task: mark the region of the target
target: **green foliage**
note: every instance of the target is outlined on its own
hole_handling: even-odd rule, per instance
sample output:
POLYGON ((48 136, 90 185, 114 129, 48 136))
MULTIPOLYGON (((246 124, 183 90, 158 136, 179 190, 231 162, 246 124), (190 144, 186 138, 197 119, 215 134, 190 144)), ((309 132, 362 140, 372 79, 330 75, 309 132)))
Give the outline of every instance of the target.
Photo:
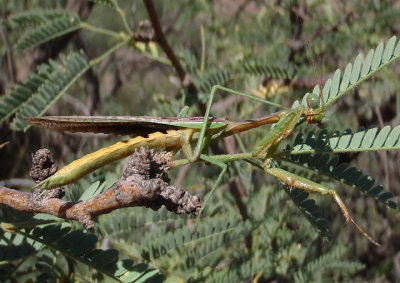
POLYGON ((200 257, 212 252, 216 249, 230 244, 234 241, 240 239, 253 228, 249 222, 240 223, 238 219, 228 219, 225 217, 218 218, 214 217, 213 219, 210 219, 199 224, 195 231, 187 227, 183 227, 167 233, 164 226, 153 230, 152 233, 141 242, 140 251, 142 257, 147 260, 153 260, 158 258, 162 255, 167 253, 175 249, 182 249, 193 244, 197 245, 196 249, 196 253, 191 255, 200 257))
POLYGON ((261 76, 264 76, 268 78, 276 78, 289 79, 293 79, 295 75, 295 70, 290 67, 285 68, 276 66, 272 66, 266 61, 261 58, 257 59, 253 59, 249 58, 238 63, 238 69, 244 73, 261 76))
POLYGON ((330 251, 322 255, 318 258, 302 267, 302 269, 295 273, 294 277, 295 281, 293 282, 308 282, 312 281, 316 282, 320 281, 324 281, 324 278, 333 278, 332 277, 338 278, 341 276, 345 276, 350 273, 351 275, 364 268, 363 264, 357 262, 353 262, 348 260, 342 260, 348 252, 348 248, 341 245, 334 248, 330 251))
POLYGON ((284 155, 288 156, 286 160, 298 164, 302 165, 317 171, 346 184, 355 187, 361 191, 367 193, 391 208, 397 209, 397 204, 390 200, 394 195, 389 192, 382 192, 383 187, 379 185, 374 187, 375 180, 371 176, 363 174, 361 170, 359 170, 354 167, 348 168, 348 163, 338 163, 339 158, 327 153, 338 152, 371 151, 399 149, 400 125, 391 130, 390 126, 386 126, 377 135, 377 128, 367 130, 359 129, 354 135, 350 129, 346 130, 341 134, 338 131, 328 134, 326 130, 321 130, 319 133, 309 132, 304 139, 302 132, 296 136, 293 146, 287 145, 284 155))
MULTIPOLYGON (((396 226, 389 213, 375 203, 398 209, 393 196, 398 194, 397 155, 390 161, 362 164, 350 158, 343 163, 339 154, 391 150, 393 155, 400 147, 400 128, 394 118, 400 112, 398 91, 400 87, 397 72, 386 67, 400 57, 400 43, 389 32, 396 30, 399 12, 394 2, 364 1, 353 0, 336 6, 322 1, 278 1, 267 5, 254 1, 239 7, 238 11, 228 9, 223 3, 218 8, 209 1, 161 1, 154 4, 167 40, 176 54, 183 54, 179 59, 197 88, 198 93, 190 93, 178 79, 169 60, 160 47, 154 52, 154 42, 136 42, 132 39, 141 32, 141 20, 149 18, 143 4, 132 5, 131 1, 94 0, 95 4, 87 21, 83 22, 76 13, 59 9, 39 10, 41 1, 28 1, 25 5, 29 11, 14 13, 19 6, 9 1, 3 7, 9 15, 7 27, 16 28, 9 33, 12 45, 22 50, 41 48, 52 39, 80 30, 79 41, 70 41, 67 55, 61 55, 41 65, 24 80, 13 85, 0 100, 0 122, 11 122, 11 129, 27 131, 25 147, 9 150, 15 152, 13 158, 1 158, 19 163, 15 156, 27 154, 39 143, 22 118, 45 115, 52 105, 56 116, 66 106, 75 114, 92 98, 82 94, 97 80, 99 91, 99 109, 87 109, 87 113, 105 114, 109 112, 132 116, 139 112, 157 116, 175 116, 185 104, 193 105, 191 115, 200 116, 202 107, 214 85, 221 85, 250 94, 255 93, 270 82, 282 81, 289 91, 279 95, 260 93, 288 108, 298 98, 307 108, 307 90, 319 95, 320 87, 299 87, 303 81, 336 70, 323 85, 324 106, 313 110, 313 114, 330 116, 329 130, 304 129, 298 124, 283 147, 272 153, 273 165, 279 167, 290 166, 290 171, 300 167, 299 176, 325 182, 332 189, 338 182, 359 190, 344 190, 343 199, 357 220, 368 221, 367 230, 381 241, 391 241, 384 236, 395 233, 396 226), (67 90, 71 92, 74 107, 59 99, 67 90), (83 51, 73 51, 82 44, 87 55, 100 54, 90 62, 83 51), (91 79, 81 76, 92 67, 91 79), (382 120, 393 125, 375 127, 382 120), (362 199, 356 194, 360 191, 366 194, 362 199), (24 28, 22 37, 16 32, 24 28), (110 17, 116 11, 120 17, 110 17), (355 62, 349 63, 358 52, 355 62)), ((372 247, 355 241, 351 226, 343 229, 343 219, 332 206, 331 199, 323 200, 286 184, 274 184, 264 171, 256 170, 260 161, 249 158, 228 164, 230 176, 225 179, 224 190, 218 190, 194 234, 194 218, 170 214, 164 209, 155 212, 142 208, 125 208, 100 216, 93 235, 66 224, 41 226, 30 231, 21 229, 14 234, 3 232, 0 247, 2 256, 1 279, 20 281, 60 280, 107 281, 104 276, 126 282, 162 281, 164 273, 170 281, 207 282, 273 281, 282 282, 334 282, 371 280, 375 276, 384 276, 390 282, 390 272, 372 274, 373 270, 380 270, 382 263, 372 247), (374 269, 364 269, 365 254, 372 254, 367 266, 375 265, 374 269), (100 242, 110 244, 111 249, 99 250, 100 242), (239 202, 233 192, 236 185, 240 187, 239 202)), ((212 116, 242 120, 267 115, 276 110, 245 99, 232 104, 219 92, 212 116)), ((195 163, 184 175, 182 187, 198 192, 206 192, 218 178, 215 167, 195 163)), ((60 164, 66 164, 65 157, 79 156, 105 143, 100 138, 93 142, 65 136, 54 140, 41 134, 46 141, 51 141, 55 152, 64 154, 60 164)), ((119 177, 109 166, 109 175, 100 177, 101 182, 89 177, 67 193, 67 198, 75 201, 88 199, 98 194, 119 177)), ((266 129, 257 129, 236 137, 235 152, 247 152, 264 136, 266 129)), ((227 141, 211 145, 210 155, 226 153, 227 141)), ((3 59, 0 65, 4 74, 0 86, 6 85, 8 70, 3 59)), ((3 46, 0 50, 2 59, 11 54, 9 48, 3 46)), ((0 133, 0 138, 10 140, 10 132, 0 133)), ((28 220, 22 224, 39 225, 38 221, 28 220)), ((179 174, 176 169, 170 173, 172 181, 179 174)), ((7 178, 15 176, 15 169, 7 173, 7 178)), ((17 68, 24 66, 16 55, 17 68)))
POLYGON ((50 40, 61 36, 69 33, 75 31, 80 28, 80 22, 78 16, 73 16, 69 17, 62 17, 51 21, 47 21, 39 26, 31 30, 20 38, 19 42, 17 43, 16 47, 22 50, 26 50, 37 46, 50 40))
POLYGON ((52 22, 58 19, 62 19, 71 18, 78 19, 76 14, 72 12, 66 10, 54 9, 46 10, 27 11, 15 14, 10 15, 8 19, 9 24, 14 27, 18 27, 37 26, 42 25, 46 23, 52 22))
MULTIPOLYGON (((320 278, 325 279, 329 277, 334 267, 344 262, 349 265, 339 274, 346 277, 363 269, 363 265, 358 262, 345 259, 347 250, 342 246, 336 250, 321 253, 320 257, 315 259, 304 256, 307 252, 311 252, 314 244, 318 241, 312 233, 309 225, 305 218, 295 213, 296 209, 285 196, 284 191, 264 186, 257 190, 248 203, 249 219, 245 221, 241 220, 237 213, 227 201, 221 206, 222 196, 218 195, 218 199, 214 202, 211 215, 203 219, 193 234, 193 227, 187 227, 187 219, 179 217, 163 209, 157 212, 151 211, 141 208, 133 208, 116 211, 111 214, 102 216, 99 220, 99 227, 104 235, 111 240, 112 244, 119 249, 125 251, 130 257, 143 259, 155 263, 163 269, 169 270, 170 280, 181 278, 189 282, 224 282, 228 281, 237 282, 256 276, 260 276, 268 281, 275 277, 285 280, 320 278), (251 248, 239 242, 242 237, 252 238, 251 248), (292 225, 297 229, 288 231, 287 227, 292 225), (329 265, 324 265, 326 260, 330 260, 329 265)), ((289 193, 297 200, 305 200, 306 196, 298 196, 301 192, 296 189, 289 193)))
MULTIPOLYGON (((328 106, 336 101, 344 95, 372 76, 377 72, 400 57, 400 42, 396 42, 397 39, 395 35, 388 40, 385 49, 382 41, 375 50, 371 49, 368 53, 362 65, 363 56, 360 53, 356 58, 353 64, 348 63, 341 78, 341 70, 337 69, 334 74, 332 79, 327 80, 323 88, 323 93, 325 106, 328 106)), ((319 86, 315 86, 312 92, 319 95, 320 91, 319 86)), ((307 99, 308 95, 304 95, 302 102, 303 105, 307 106, 307 99)))
POLYGON ((47 64, 43 64, 38 67, 37 73, 32 73, 29 79, 22 82, 22 83, 14 85, 13 89, 7 90, 6 94, 0 98, 2 107, 0 109, 0 121, 2 122, 9 117, 15 113, 19 109, 29 100, 33 93, 36 93, 41 85, 43 85, 50 76, 52 72, 52 68, 47 64))
POLYGON ((307 218, 311 224, 318 232, 322 238, 328 241, 331 239, 331 235, 329 222, 324 218, 322 216, 322 212, 315 203, 313 199, 308 198, 309 195, 310 194, 304 191, 296 188, 291 188, 285 184, 283 186, 285 190, 288 194, 292 200, 300 210, 307 218))
POLYGON ((199 82, 195 81, 199 89, 204 93, 209 93, 214 85, 225 85, 230 79, 230 75, 226 68, 222 69, 209 69, 206 74, 204 74, 202 78, 198 78, 199 82))
MULTIPOLYGON (((250 59, 237 62, 233 62, 223 67, 210 68, 205 72, 200 75, 199 73, 195 73, 194 82, 204 96, 205 101, 213 86, 218 85, 225 85, 235 77, 243 74, 248 75, 264 76, 264 77, 272 79, 290 79, 294 78, 295 72, 292 68, 288 67, 284 68, 284 67, 273 66, 261 59, 258 60, 254 59, 250 59)), ((189 72, 194 66, 187 65, 187 68, 189 72)))
MULTIPOLYGON (((52 224, 40 227, 37 227, 30 232, 19 230, 16 235, 8 233, 3 234, 3 240, 0 244, 0 248, 7 252, 3 253, 3 259, 18 263, 7 268, 13 268, 15 273, 24 278, 31 278, 34 282, 40 278, 58 278, 60 281, 67 273, 65 262, 59 259, 55 262, 49 256, 38 256, 36 260, 39 272, 32 270, 26 273, 19 269, 18 265, 30 259, 33 262, 40 250, 40 242, 44 246, 50 247, 54 250, 99 272, 110 278, 124 282, 148 282, 145 280, 162 280, 163 276, 156 270, 149 269, 145 264, 138 264, 134 265, 132 260, 119 258, 119 252, 114 249, 109 249, 105 250, 95 249, 96 244, 98 240, 96 236, 79 229, 73 230, 69 227, 65 225, 52 224), (55 270, 65 270, 61 274, 55 270)), ((10 274, 2 274, 3 278, 7 278, 10 274)))
POLYGON ((393 150, 400 149, 400 143, 399 139, 400 135, 400 126, 397 126, 392 129, 390 126, 386 126, 378 132, 378 128, 376 127, 367 130, 360 128, 353 134, 351 129, 346 129, 341 133, 338 131, 334 131, 330 133, 324 129, 316 133, 312 132, 307 133, 305 138, 303 133, 299 133, 296 137, 294 142, 293 147, 288 147, 285 153, 293 155, 299 154, 331 152, 337 153, 344 152, 352 152, 388 150, 393 150))
POLYGON ((390 200, 393 196, 393 194, 389 192, 382 192, 384 188, 380 185, 374 186, 375 180, 370 176, 365 174, 360 170, 355 167, 351 167, 346 163, 338 163, 339 159, 335 156, 332 157, 328 154, 320 154, 318 153, 313 155, 309 154, 290 156, 290 159, 285 159, 285 161, 291 162, 302 165, 319 172, 320 173, 335 179, 348 185, 356 188, 362 192, 367 193, 390 208, 397 209, 397 205, 394 201, 390 200))
MULTIPOLYGON (((38 79, 35 88, 27 89, 23 89, 25 92, 25 97, 19 94, 16 87, 16 91, 8 93, 8 101, 4 98, 5 102, 12 101, 8 103, 9 109, 5 109, 4 112, 8 112, 7 117, 10 112, 19 109, 12 123, 11 127, 15 130, 22 130, 26 131, 30 126, 22 118, 29 117, 41 116, 49 109, 51 105, 55 103, 67 89, 89 69, 90 65, 88 60, 84 53, 80 52, 72 52, 66 56, 61 54, 60 58, 63 64, 58 63, 55 61, 51 60, 48 65, 43 65, 39 68, 37 76, 32 75, 31 80, 38 79)), ((28 84, 31 82, 29 81, 24 84, 28 84)))

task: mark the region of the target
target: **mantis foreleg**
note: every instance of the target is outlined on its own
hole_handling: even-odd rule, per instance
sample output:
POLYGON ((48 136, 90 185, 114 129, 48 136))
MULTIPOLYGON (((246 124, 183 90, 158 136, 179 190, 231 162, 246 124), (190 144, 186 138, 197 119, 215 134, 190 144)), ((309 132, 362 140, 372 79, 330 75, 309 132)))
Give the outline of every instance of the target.
POLYGON ((215 85, 212 89, 207 104, 206 111, 204 117, 204 121, 202 125, 195 149, 194 154, 190 161, 195 162, 199 157, 203 149, 204 145, 204 138, 206 133, 212 104, 216 91, 219 90, 225 91, 233 94, 249 98, 256 101, 260 102, 277 107, 285 109, 287 109, 279 104, 278 104, 250 95, 237 91, 227 88, 223 87, 219 85, 215 85))
MULTIPOLYGON (((297 124, 302 115, 304 108, 303 106, 300 106, 294 110, 283 115, 273 129, 271 129, 268 133, 256 146, 252 152, 252 155, 256 157, 262 157, 266 150, 271 147, 274 151, 275 150, 280 141, 286 138, 293 130, 297 124)), ((269 157, 272 153, 269 153, 268 156, 269 157)))
POLYGON ((323 195, 328 194, 332 196, 332 197, 339 207, 346 220, 346 225, 349 222, 353 223, 360 232, 365 237, 374 244, 379 246, 380 244, 378 243, 361 228, 354 220, 351 216, 349 211, 337 192, 322 185, 307 179, 301 177, 291 173, 279 168, 267 168, 267 166, 264 166, 264 170, 269 174, 274 176, 292 188, 296 188, 304 190, 310 192, 319 193, 323 195))
MULTIPOLYGON (((206 111, 204 117, 204 121, 202 125, 193 156, 191 156, 190 145, 187 141, 187 144, 182 144, 182 148, 184 153, 191 162, 194 162, 200 158, 205 161, 209 162, 222 168, 222 170, 219 176, 212 189, 205 200, 199 215, 201 215, 201 213, 221 181, 223 176, 227 170, 227 165, 224 163, 214 159, 208 156, 201 154, 205 143, 206 132, 212 104, 216 91, 219 90, 225 91, 237 95, 245 97, 264 103, 277 107, 287 109, 280 105, 269 101, 265 100, 237 91, 217 85, 212 88, 207 104, 206 111)), ((294 115, 288 115, 285 121, 281 122, 281 123, 287 124, 286 120, 291 120, 293 125, 288 125, 291 127, 290 131, 288 130, 283 134, 281 139, 286 137, 291 131, 297 123, 304 109, 305 108, 300 108, 296 111, 294 117, 290 117, 294 115)), ((276 140, 271 140, 270 144, 277 142, 276 140)))

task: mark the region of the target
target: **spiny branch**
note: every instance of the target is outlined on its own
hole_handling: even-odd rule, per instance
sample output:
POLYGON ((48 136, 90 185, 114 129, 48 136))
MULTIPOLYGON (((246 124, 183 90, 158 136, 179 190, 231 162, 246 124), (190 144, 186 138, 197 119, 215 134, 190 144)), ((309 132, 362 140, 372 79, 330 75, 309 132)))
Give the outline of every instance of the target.
MULTIPOLYGON (((110 212, 123 207, 142 206, 157 210, 163 205, 169 210, 178 214, 189 213, 197 215, 202 207, 198 196, 192 196, 184 190, 170 185, 166 182, 172 154, 164 152, 155 152, 146 148, 139 148, 131 157, 127 167, 117 182, 106 191, 88 200, 80 202, 73 202, 61 200, 64 195, 64 188, 58 188, 44 192, 38 189, 31 193, 18 191, 0 186, 0 203, 4 204, 22 212, 47 213, 68 220, 79 220, 87 229, 94 228, 93 217, 110 212)), ((52 175, 57 171, 57 167, 49 158, 50 150, 40 149, 33 156, 33 165, 30 173, 36 183, 52 175)))

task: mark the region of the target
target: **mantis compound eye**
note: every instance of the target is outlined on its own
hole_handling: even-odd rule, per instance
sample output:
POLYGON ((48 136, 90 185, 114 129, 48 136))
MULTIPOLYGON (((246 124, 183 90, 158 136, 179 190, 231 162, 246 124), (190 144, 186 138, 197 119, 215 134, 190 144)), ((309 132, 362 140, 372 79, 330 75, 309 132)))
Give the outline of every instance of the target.
POLYGON ((320 105, 320 99, 319 95, 315 94, 316 93, 312 93, 308 95, 307 100, 308 107, 313 108, 311 109, 315 109, 319 107, 320 105))

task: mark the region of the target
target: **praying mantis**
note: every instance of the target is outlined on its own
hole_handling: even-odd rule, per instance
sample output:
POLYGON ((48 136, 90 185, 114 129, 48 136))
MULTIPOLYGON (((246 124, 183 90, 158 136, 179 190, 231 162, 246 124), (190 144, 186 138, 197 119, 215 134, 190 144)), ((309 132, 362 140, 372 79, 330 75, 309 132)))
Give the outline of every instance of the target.
MULTIPOLYGON (((268 124, 276 125, 260 140, 251 153, 251 157, 263 160, 263 168, 265 172, 275 177, 292 188, 298 188, 310 192, 331 195, 339 207, 346 220, 346 224, 351 221, 359 231, 363 235, 374 244, 378 245, 352 218, 346 206, 336 191, 309 180, 272 166, 270 159, 280 142, 288 137, 299 122, 304 118, 310 123, 319 123, 324 115, 320 102, 324 98, 314 94, 308 96, 308 107, 300 105, 294 109, 289 109, 275 103, 218 85, 212 88, 208 101, 204 117, 154 117, 94 116, 90 117, 76 116, 54 116, 26 118, 27 122, 32 125, 61 131, 106 133, 135 135, 131 140, 122 141, 89 154, 72 162, 48 178, 37 185, 43 189, 50 189, 72 183, 89 173, 105 165, 130 155, 137 149, 144 146, 154 149, 161 148, 175 152, 181 149, 189 162, 191 163, 201 160, 208 162, 221 168, 221 171, 202 207, 200 215, 221 181, 228 168, 227 161, 222 161, 202 153, 205 147, 214 140, 229 136, 268 124), (259 118, 245 121, 235 122, 227 119, 210 117, 211 108, 215 93, 220 90, 278 107, 284 110, 259 118), (191 147, 195 143, 196 145, 193 153, 191 147)), ((187 112, 187 108, 180 113, 187 112)))

